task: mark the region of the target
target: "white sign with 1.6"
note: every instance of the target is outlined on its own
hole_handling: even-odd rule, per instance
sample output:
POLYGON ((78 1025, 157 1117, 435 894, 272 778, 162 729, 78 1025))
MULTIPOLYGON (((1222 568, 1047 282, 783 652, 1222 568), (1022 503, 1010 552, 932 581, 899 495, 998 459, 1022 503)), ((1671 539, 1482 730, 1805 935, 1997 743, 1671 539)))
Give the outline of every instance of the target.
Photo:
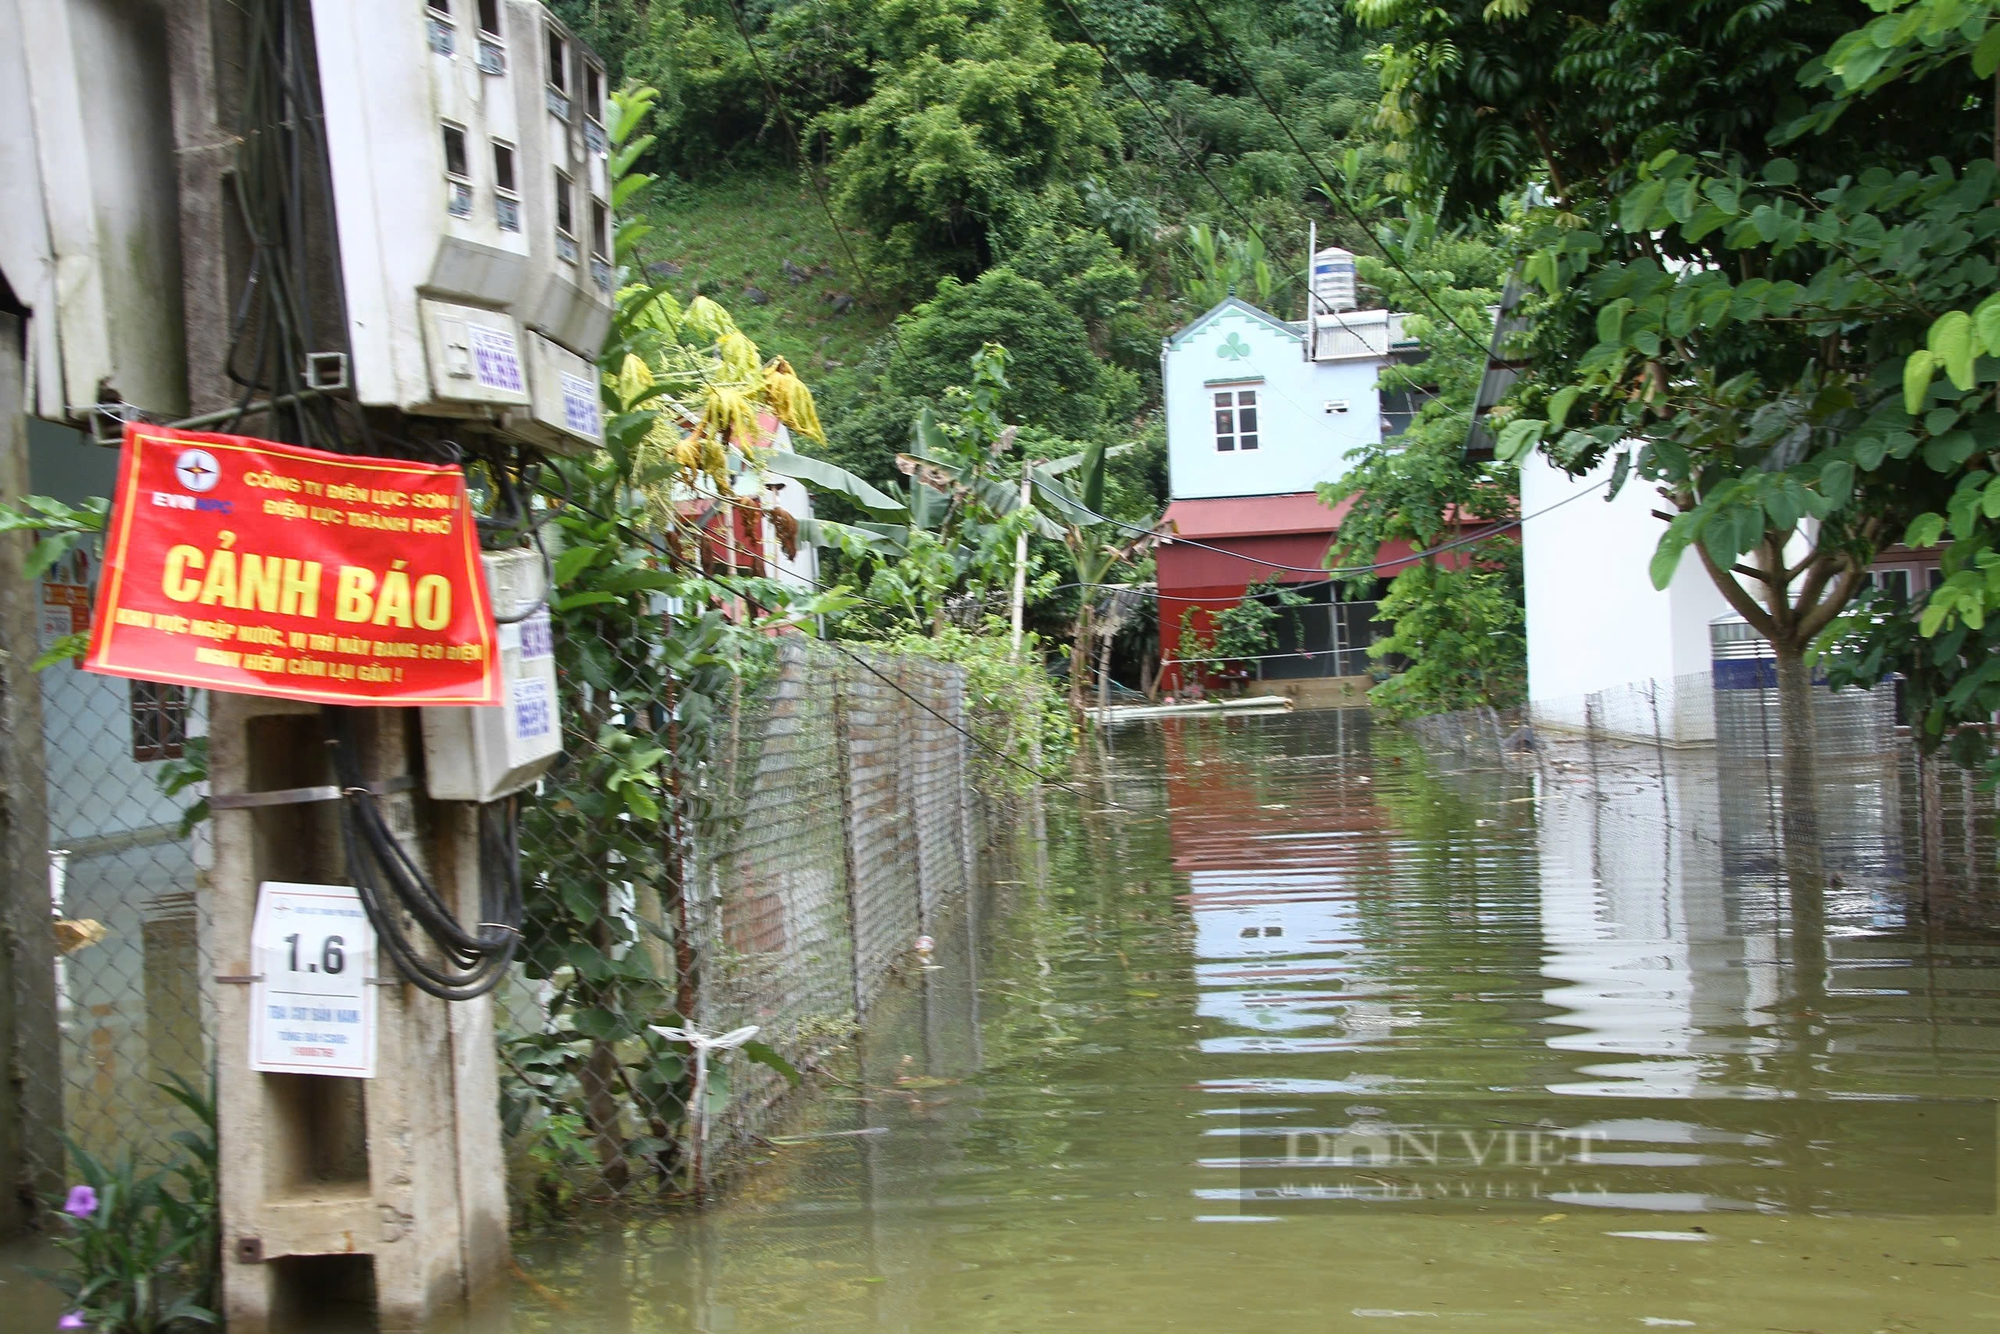
POLYGON ((267 882, 261 884, 252 932, 253 980, 251 991, 250 1066, 256 1071, 370 1078, 376 1073, 375 933, 353 887, 267 882))

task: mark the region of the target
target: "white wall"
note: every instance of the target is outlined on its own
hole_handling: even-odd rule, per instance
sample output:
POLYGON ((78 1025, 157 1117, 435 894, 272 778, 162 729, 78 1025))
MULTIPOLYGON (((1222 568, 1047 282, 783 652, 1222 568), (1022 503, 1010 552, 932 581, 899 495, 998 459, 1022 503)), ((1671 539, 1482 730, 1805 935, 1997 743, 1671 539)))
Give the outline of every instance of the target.
POLYGON ((1371 358, 1313 364, 1304 361, 1304 334, 1240 303, 1225 303, 1170 339, 1162 355, 1171 494, 1176 499, 1301 493, 1344 474, 1354 451, 1380 440, 1380 411, 1376 388, 1381 362, 1371 358), (1254 452, 1216 450, 1213 396, 1218 380, 1244 382, 1229 387, 1257 389, 1261 446, 1254 452), (1345 413, 1327 413, 1325 403, 1331 400, 1348 404, 1345 413))
POLYGON ((160 6, 135 0, 0 0, 0 267, 17 297, 32 310, 29 363, 34 415, 54 419, 86 412, 104 389, 158 416, 177 416, 185 407, 178 232, 177 178, 167 82, 164 14, 160 6))
POLYGON ((1653 487, 1633 477, 1609 503, 1604 499, 1610 464, 1581 479, 1570 479, 1537 454, 1521 468, 1524 566, 1530 703, 1536 719, 1546 724, 1581 726, 1587 694, 1657 681, 1661 728, 1669 740, 1694 741, 1713 739, 1712 710, 1704 693, 1668 689, 1673 679, 1709 669, 1708 622, 1730 610, 1695 556, 1683 560, 1667 590, 1653 589, 1648 567, 1664 524, 1651 513, 1663 504, 1653 487))

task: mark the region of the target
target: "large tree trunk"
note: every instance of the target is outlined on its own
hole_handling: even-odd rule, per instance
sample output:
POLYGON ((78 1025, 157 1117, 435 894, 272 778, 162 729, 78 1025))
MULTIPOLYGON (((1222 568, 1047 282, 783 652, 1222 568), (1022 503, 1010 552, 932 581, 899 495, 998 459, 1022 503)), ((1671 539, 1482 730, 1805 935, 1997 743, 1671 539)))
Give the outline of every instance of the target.
POLYGON ((1819 847, 1816 702, 1809 668, 1805 660, 1806 644, 1793 640, 1774 641, 1782 762, 1784 829, 1788 863, 1801 871, 1807 869, 1802 857, 1816 865, 1819 847))

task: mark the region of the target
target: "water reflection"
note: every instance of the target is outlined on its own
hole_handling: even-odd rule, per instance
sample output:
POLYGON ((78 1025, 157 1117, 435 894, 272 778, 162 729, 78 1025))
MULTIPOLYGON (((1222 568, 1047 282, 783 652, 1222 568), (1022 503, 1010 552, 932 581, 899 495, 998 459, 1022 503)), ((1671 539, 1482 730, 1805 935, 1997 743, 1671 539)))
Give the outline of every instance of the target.
POLYGON ((1185 722, 1120 733, 1084 783, 1103 804, 1052 793, 965 916, 938 931, 937 967, 887 994, 843 1071, 718 1210, 657 1222, 583 1225, 526 1242, 512 1329, 573 1331, 992 1330, 1325 1329, 1420 1317, 1426 1329, 1958 1329, 2000 1317, 2000 1238, 1992 1228, 2000 945, 1990 923, 1990 799, 1943 783, 1927 807, 1908 768, 1822 766, 1815 867, 1790 857, 1759 783, 1707 751, 1548 753, 1530 772, 1447 772, 1358 714, 1185 722))

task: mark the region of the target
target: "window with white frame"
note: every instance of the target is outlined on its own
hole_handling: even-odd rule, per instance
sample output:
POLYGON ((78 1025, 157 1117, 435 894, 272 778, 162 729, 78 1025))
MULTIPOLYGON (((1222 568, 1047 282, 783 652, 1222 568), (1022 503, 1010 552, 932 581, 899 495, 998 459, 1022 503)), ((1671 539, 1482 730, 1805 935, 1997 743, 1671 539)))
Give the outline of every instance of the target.
POLYGON ((1214 396, 1216 448, 1218 452, 1247 451, 1259 449, 1257 389, 1253 387, 1215 389, 1214 396))
POLYGON ((448 210, 452 217, 469 218, 472 212, 472 184, 468 159, 467 136, 464 127, 447 122, 442 125, 442 130, 448 197, 448 210))

